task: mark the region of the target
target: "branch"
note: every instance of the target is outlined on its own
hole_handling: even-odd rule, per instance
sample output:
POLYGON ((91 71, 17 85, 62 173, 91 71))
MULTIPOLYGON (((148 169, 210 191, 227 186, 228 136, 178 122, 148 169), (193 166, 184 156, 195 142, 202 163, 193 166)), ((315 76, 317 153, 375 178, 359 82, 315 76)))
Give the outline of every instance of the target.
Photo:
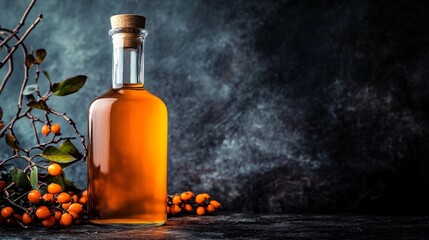
POLYGON ((21 19, 19 23, 10 35, 0 43, 0 49, 13 37, 17 34, 22 26, 24 26, 25 22, 26 19, 28 15, 36 1, 37 0, 32 0, 28 6, 21 19))
POLYGON ((2 61, 0 64, 0 69, 5 63, 11 56, 15 51, 18 46, 23 42, 28 35, 37 25, 42 19, 43 17, 43 15, 39 15, 33 23, 27 30, 18 42, 15 43, 11 50, 8 54, 2 61))

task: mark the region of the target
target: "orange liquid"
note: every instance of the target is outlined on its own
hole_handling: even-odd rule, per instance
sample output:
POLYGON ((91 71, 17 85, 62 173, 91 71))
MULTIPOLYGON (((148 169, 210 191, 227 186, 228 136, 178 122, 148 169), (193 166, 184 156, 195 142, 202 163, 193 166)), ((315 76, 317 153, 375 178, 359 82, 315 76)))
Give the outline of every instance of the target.
POLYGON ((89 220, 94 223, 105 224, 136 224, 159 225, 164 224, 166 219, 167 171, 167 110, 165 105, 161 100, 144 89, 142 85, 133 84, 119 89, 112 89, 92 102, 89 112, 88 195, 88 208, 89 220))

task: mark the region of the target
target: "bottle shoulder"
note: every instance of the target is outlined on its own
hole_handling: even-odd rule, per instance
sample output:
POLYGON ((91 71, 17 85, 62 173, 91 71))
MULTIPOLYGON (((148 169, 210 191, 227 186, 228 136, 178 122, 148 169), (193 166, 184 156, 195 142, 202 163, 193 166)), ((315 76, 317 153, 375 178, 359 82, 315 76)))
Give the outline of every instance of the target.
POLYGON ((106 92, 92 101, 90 105, 90 109, 96 106, 105 106, 103 107, 109 106, 127 104, 131 103, 135 105, 146 105, 157 106, 166 110, 167 110, 166 106, 163 100, 159 97, 153 94, 146 89, 111 89, 106 92))

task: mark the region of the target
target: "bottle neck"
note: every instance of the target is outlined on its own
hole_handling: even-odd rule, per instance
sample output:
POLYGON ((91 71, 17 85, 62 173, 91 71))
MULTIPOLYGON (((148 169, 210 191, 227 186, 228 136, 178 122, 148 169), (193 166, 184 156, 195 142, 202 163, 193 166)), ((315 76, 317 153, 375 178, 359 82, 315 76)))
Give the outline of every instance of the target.
POLYGON ((147 31, 141 29, 129 28, 118 28, 110 30, 113 42, 112 76, 112 89, 126 88, 143 87, 144 85, 144 40, 147 34, 147 31))

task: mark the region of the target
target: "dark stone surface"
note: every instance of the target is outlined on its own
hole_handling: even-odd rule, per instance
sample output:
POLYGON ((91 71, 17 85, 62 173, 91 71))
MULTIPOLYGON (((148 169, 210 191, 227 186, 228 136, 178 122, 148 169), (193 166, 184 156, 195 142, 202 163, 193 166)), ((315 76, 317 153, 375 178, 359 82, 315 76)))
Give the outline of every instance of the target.
POLYGON ((15 229, 0 229, 1 239, 46 239, 50 238, 61 239, 380 239, 427 239, 429 232, 429 218, 416 216, 365 216, 343 215, 259 215, 237 214, 225 214, 227 215, 207 216, 200 217, 192 216, 170 218, 165 226, 150 228, 135 227, 127 226, 105 227, 86 225, 65 229, 56 229, 52 230, 38 229, 19 230, 15 229))
MULTIPOLYGON (((91 100, 109 88, 111 76, 111 43, 108 34, 110 15, 128 12, 146 15, 149 34, 146 44, 146 81, 148 89, 165 100, 169 110, 169 193, 191 189, 197 192, 207 191, 222 201, 227 209, 263 212, 319 211, 326 212, 357 211, 420 212, 429 210, 429 143, 428 139, 429 93, 429 5, 427 1, 247 1, 141 1, 133 0, 119 1, 86 0, 64 1, 40 0, 29 18, 30 22, 39 12, 44 14, 44 20, 27 41, 27 45, 49 50, 43 69, 49 71, 55 81, 76 74, 88 74, 88 83, 80 94, 63 98, 53 103, 57 109, 66 111, 75 118, 80 129, 85 130, 87 107, 91 100)), ((2 26, 14 27, 29 1, 0 0, 0 22, 2 26)), ((11 117, 15 106, 13 95, 18 86, 12 81, 7 92, 0 97, 0 105, 5 108, 6 118, 11 117)), ((86 184, 85 163, 66 172, 83 188, 86 184)), ((16 130, 24 143, 28 128, 16 130)), ((8 153, 4 144, 0 144, 0 158, 8 153)))

